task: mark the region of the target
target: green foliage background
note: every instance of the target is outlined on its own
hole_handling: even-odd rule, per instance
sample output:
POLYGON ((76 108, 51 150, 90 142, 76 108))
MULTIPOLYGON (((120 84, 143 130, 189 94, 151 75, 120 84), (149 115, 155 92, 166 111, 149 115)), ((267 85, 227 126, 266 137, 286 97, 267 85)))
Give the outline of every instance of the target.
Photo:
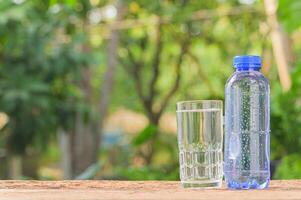
MULTIPOLYGON (((57 162, 59 155, 55 154, 56 160, 50 152, 57 140, 56 133, 58 129, 74 127, 76 113, 81 113, 88 122, 92 116, 97 119, 96 104, 86 102, 80 85, 82 71, 89 67, 93 72, 92 83, 94 96, 92 102, 97 102, 104 73, 106 69, 108 40, 110 19, 94 24, 89 21, 89 16, 93 10, 102 8, 107 5, 115 5, 116 1, 104 0, 49 0, 43 1, 33 0, 19 1, 1 0, 0 5, 0 110, 9 116, 9 123, 1 130, 0 147, 6 150, 8 155, 18 154, 25 156, 28 149, 34 149, 40 156, 44 155, 51 162, 57 162)), ((163 1, 127 0, 122 2, 126 9, 126 13, 122 20, 136 20, 147 21, 157 15, 169 21, 163 27, 163 42, 162 63, 160 70, 161 75, 155 87, 160 94, 165 94, 172 84, 175 74, 174 67, 177 56, 181 50, 179 43, 187 34, 191 34, 191 45, 181 70, 182 78, 179 89, 168 105, 166 113, 174 113, 176 101, 188 99, 224 99, 224 85, 233 70, 231 66, 233 56, 239 54, 256 54, 263 55, 265 51, 273 52, 269 32, 265 30, 266 22, 263 1, 250 1, 253 12, 242 12, 238 15, 231 14, 232 10, 243 5, 242 1, 221 1, 217 0, 205 1, 161 0, 163 1), (190 20, 192 15, 199 10, 209 11, 213 16, 200 20, 190 20), (230 13, 223 15, 218 13, 230 13)), ((293 85, 289 92, 283 93, 280 85, 274 58, 271 62, 271 69, 265 74, 271 83, 271 159, 278 162, 274 178, 284 179, 289 178, 300 178, 301 130, 301 90, 301 63, 299 59, 301 54, 300 29, 301 1, 279 0, 278 17, 285 30, 296 42, 292 44, 297 60, 292 65, 291 73, 293 85)), ((99 160, 103 165, 97 178, 136 179, 178 179, 177 143, 175 135, 164 133, 151 123, 135 137, 130 138, 126 145, 122 143, 109 147, 103 147, 100 153, 99 160), (130 162, 135 159, 143 145, 153 138, 156 132, 163 133, 154 141, 155 153, 154 160, 150 165, 137 167, 130 162), (112 155, 117 155, 115 161, 109 161, 112 155)), ((130 48, 136 57, 143 56, 146 64, 143 68, 143 79, 144 83, 150 79, 152 57, 155 47, 154 25, 147 25, 120 30, 120 40, 118 48, 119 59, 129 63, 129 56, 125 51, 130 48), (145 41, 146 49, 141 49, 141 41, 145 41)), ((111 112, 123 107, 145 114, 132 79, 127 74, 120 62, 116 70, 109 110, 111 112)), ((149 86, 143 83, 142 88, 146 91, 149 86)), ((43 158, 41 163, 47 165, 47 159, 43 158)), ((157 101, 163 98, 159 95, 157 101)))

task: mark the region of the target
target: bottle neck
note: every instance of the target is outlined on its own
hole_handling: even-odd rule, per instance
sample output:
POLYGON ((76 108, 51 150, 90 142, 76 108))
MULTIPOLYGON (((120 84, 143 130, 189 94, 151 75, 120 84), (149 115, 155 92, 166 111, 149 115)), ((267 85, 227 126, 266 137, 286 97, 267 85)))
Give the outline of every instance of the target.
POLYGON ((236 71, 242 72, 243 71, 260 71, 260 68, 256 67, 246 67, 248 68, 244 67, 239 67, 235 69, 237 70, 236 71))

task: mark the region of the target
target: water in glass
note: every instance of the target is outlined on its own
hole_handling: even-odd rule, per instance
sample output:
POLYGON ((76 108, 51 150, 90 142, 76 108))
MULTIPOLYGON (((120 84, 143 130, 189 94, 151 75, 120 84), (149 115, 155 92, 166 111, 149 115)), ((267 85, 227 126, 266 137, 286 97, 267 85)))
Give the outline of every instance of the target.
POLYGON ((196 106, 196 109, 191 108, 187 109, 177 110, 178 138, 179 151, 180 169, 180 176, 183 187, 220 187, 223 174, 222 159, 222 107, 218 108, 203 108, 204 106, 200 108, 196 106))

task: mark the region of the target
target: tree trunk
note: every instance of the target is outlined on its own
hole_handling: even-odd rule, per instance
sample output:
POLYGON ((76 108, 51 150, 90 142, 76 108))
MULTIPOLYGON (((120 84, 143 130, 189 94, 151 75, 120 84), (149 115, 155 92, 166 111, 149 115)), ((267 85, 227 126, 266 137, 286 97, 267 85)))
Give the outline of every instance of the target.
POLYGON ((91 131, 91 123, 84 123, 84 121, 81 114, 78 114, 77 117, 76 128, 75 132, 72 136, 72 162, 73 178, 74 178, 79 175, 89 167, 93 164, 97 162, 98 148, 98 146, 95 146, 95 140, 98 140, 97 135, 92 129, 91 131))
MULTIPOLYGON (((76 118, 74 130, 70 137, 71 158, 72 168, 72 179, 79 175, 89 167, 96 162, 97 162, 98 148, 96 144, 99 140, 95 130, 91 128, 94 121, 91 115, 89 121, 85 122, 83 115, 80 110, 76 114, 76 118)), ((92 105, 93 103, 93 95, 91 81, 92 72, 90 67, 88 66, 83 69, 82 76, 82 80, 81 87, 85 97, 86 102, 92 105)), ((82 51, 89 51, 89 47, 84 46, 82 51)))
MULTIPOLYGON (((80 174, 98 160, 98 153, 102 131, 103 122, 106 114, 111 94, 115 70, 117 63, 117 51, 119 38, 119 34, 117 30, 113 30, 111 36, 108 49, 108 61, 107 70, 104 76, 104 81, 102 87, 100 101, 98 107, 100 118, 99 120, 91 119, 91 121, 86 123, 84 122, 82 114, 78 112, 76 117, 75 130, 67 136, 63 134, 60 134, 62 151, 66 151, 62 155, 62 166, 64 170, 64 178, 67 179, 74 178, 80 174)), ((82 77, 82 89, 85 95, 85 100, 91 104, 93 103, 93 95, 91 83, 91 79, 92 73, 91 68, 87 67, 83 70, 82 77)), ((117 20, 121 20, 121 4, 119 3, 117 8, 118 12, 117 16, 117 20)), ((83 51, 89 51, 89 47, 83 45, 83 51)))
POLYGON ((60 128, 58 131, 59 144, 61 152, 61 167, 63 171, 63 177, 65 180, 72 179, 72 175, 71 150, 71 135, 67 133, 62 129, 60 128))
POLYGON ((285 34, 277 18, 277 5, 276 0, 265 0, 265 8, 267 16, 267 21, 271 29, 271 34, 270 32, 271 37, 274 55, 276 62, 278 70, 278 74, 280 79, 280 82, 284 91, 288 91, 291 87, 291 78, 289 72, 289 60, 291 60, 293 56, 292 53, 293 52, 285 42, 287 39, 285 34))
MULTIPOLYGON (((157 131, 152 139, 146 143, 146 147, 145 160, 146 164, 149 165, 151 164, 154 156, 154 146, 159 134, 158 129, 157 131)), ((158 116, 158 115, 154 113, 150 115, 152 116, 148 116, 150 123, 151 124, 156 125, 154 126, 159 127, 159 121, 161 116, 158 116)))
MULTIPOLYGON (((114 81, 114 76, 118 62, 118 52, 119 36, 119 32, 117 29, 113 30, 112 28, 111 32, 108 47, 108 51, 107 58, 108 56, 107 65, 107 69, 104 75, 104 78, 101 90, 101 96, 99 102, 99 114, 100 118, 98 122, 97 121, 94 127, 98 132, 98 138, 99 138, 96 145, 100 146, 100 141, 102 137, 102 132, 104 120, 107 113, 112 90, 114 81)), ((121 21, 124 14, 123 11, 123 6, 122 1, 118 1, 117 8, 117 15, 116 22, 121 21)))
POLYGON ((17 155, 10 155, 9 158, 9 179, 20 179, 20 178, 22 175, 22 163, 21 156, 17 155))

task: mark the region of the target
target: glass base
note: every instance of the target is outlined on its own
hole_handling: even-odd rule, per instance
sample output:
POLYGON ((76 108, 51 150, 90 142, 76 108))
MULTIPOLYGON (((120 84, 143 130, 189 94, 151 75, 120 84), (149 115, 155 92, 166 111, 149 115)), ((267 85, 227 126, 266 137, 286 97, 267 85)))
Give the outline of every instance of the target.
POLYGON ((214 181, 181 181, 181 185, 185 188, 220 188, 222 186, 222 182, 221 180, 218 180, 214 181))

